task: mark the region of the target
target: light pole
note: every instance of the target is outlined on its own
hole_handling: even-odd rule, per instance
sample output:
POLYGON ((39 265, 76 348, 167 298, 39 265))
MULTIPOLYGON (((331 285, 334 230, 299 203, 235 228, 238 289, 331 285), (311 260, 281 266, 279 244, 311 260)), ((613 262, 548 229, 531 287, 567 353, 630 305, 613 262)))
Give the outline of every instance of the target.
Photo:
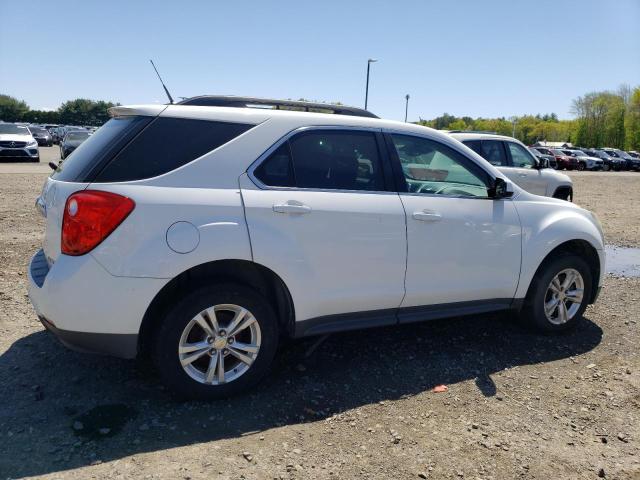
POLYGON ((370 72, 370 64, 373 63, 377 62, 377 59, 373 59, 369 58, 367 64, 367 74, 366 81, 365 102, 365 110, 367 109, 368 101, 369 78, 370 72))
POLYGON ((405 99, 406 99, 405 112, 405 123, 407 122, 408 112, 408 106, 410 95, 408 94, 406 94, 405 99))

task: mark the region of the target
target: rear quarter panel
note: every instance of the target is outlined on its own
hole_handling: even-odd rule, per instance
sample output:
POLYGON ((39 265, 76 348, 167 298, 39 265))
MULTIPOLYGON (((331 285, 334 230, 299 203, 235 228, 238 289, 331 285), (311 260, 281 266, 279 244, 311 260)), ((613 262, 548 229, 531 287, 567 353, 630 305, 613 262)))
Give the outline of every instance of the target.
POLYGON ((251 260, 251 251, 239 188, 184 188, 115 184, 92 184, 91 188, 114 192, 131 198, 137 203, 134 211, 112 234, 90 254, 112 275, 128 277, 172 278, 194 266, 221 259, 232 259, 251 260), (171 249, 167 241, 167 231, 175 222, 189 222, 197 231, 198 243, 194 250, 187 253, 178 253, 171 249))

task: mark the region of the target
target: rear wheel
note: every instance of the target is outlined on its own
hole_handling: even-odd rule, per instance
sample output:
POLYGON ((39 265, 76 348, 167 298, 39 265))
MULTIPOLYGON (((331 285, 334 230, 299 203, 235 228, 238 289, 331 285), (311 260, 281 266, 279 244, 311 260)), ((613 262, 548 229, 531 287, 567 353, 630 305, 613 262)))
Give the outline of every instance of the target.
POLYGON ((183 298, 164 318, 155 339, 153 355, 154 362, 165 384, 180 397, 194 399, 213 399, 226 397, 246 391, 260 381, 267 372, 277 349, 278 333, 276 318, 269 303, 255 291, 239 285, 229 284, 220 284, 201 288, 183 298))
POLYGON ((603 170, 605 171, 609 171, 611 169, 610 165, 606 164, 604 165, 603 166, 603 170))
POLYGON ((543 332, 552 332, 566 330, 575 326, 582 316, 588 304, 589 295, 592 288, 592 274, 587 264, 580 256, 569 254, 546 261, 540 268, 533 280, 526 298, 521 315, 528 324, 543 332))
POLYGON ((579 163, 577 168, 578 168, 579 171, 584 171, 586 169, 586 165, 583 163, 579 163))

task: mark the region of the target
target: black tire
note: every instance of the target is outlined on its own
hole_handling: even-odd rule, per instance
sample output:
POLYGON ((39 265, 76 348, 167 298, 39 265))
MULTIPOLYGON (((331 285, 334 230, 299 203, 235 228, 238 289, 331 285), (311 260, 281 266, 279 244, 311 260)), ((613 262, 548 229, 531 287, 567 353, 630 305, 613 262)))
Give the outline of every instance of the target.
POLYGON ((589 301, 589 297, 592 290, 593 280, 589 266, 581 257, 573 254, 565 254, 547 260, 540 266, 533 279, 526 297, 520 316, 528 325, 541 332, 550 333, 563 331, 573 328, 580 321, 589 301), (544 305, 548 287, 555 276, 562 271, 569 268, 577 270, 582 277, 584 284, 582 303, 574 316, 565 323, 560 324, 552 323, 547 317, 544 311, 544 305))
POLYGON ((611 170, 611 169, 610 165, 604 165, 603 167, 603 171, 607 171, 611 170))
POLYGON ((279 337, 277 319, 269 302, 252 289, 237 284, 216 284, 200 288, 180 299, 166 315, 159 326, 152 345, 152 359, 165 385, 179 398, 188 399, 210 400, 224 398, 243 393, 257 384, 267 373, 275 355, 279 337), (246 372, 233 381, 216 385, 201 383, 189 376, 182 367, 178 354, 178 348, 183 331, 190 321, 200 312, 210 307, 222 304, 232 304, 240 306, 250 311, 256 319, 261 331, 261 344, 257 356, 246 372))
POLYGON ((577 170, 582 171, 586 170, 586 168, 585 164, 581 163, 580 164, 579 162, 577 170))

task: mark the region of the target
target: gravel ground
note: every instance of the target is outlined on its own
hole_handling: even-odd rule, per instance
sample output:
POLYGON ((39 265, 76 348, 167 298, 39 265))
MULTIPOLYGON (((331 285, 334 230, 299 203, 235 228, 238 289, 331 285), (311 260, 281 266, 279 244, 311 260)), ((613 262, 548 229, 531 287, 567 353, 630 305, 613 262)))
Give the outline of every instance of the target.
MULTIPOLYGON (((28 477, 57 478, 270 479, 411 478, 497 479, 640 478, 640 361, 638 357, 640 280, 608 276, 599 302, 587 310, 585 319, 575 331, 559 336, 538 336, 520 327, 508 316, 471 317, 331 336, 310 358, 304 357, 312 339, 283 347, 272 374, 259 389, 244 397, 212 403, 175 403, 164 390, 151 370, 139 363, 75 353, 61 346, 40 327, 26 296, 25 264, 41 242, 43 223, 32 205, 48 170, 39 166, 0 165, 0 375, 0 479, 28 477), (432 388, 442 384, 449 387, 445 393, 435 393, 432 388)), ((577 203, 595 210, 603 221, 608 243, 640 247, 640 174, 573 173, 577 203)))

